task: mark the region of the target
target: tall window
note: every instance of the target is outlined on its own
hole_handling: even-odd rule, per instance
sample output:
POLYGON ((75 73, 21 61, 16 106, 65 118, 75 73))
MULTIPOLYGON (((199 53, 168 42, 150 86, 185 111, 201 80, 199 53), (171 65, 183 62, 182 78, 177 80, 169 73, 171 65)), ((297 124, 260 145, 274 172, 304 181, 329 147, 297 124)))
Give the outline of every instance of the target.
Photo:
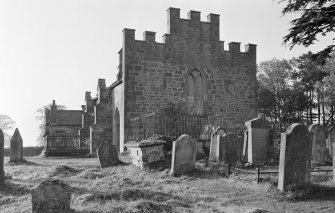
POLYGON ((200 72, 198 70, 194 69, 195 70, 192 70, 188 76, 188 106, 189 112, 193 113, 197 113, 199 114, 203 113, 204 98, 203 79, 200 72))

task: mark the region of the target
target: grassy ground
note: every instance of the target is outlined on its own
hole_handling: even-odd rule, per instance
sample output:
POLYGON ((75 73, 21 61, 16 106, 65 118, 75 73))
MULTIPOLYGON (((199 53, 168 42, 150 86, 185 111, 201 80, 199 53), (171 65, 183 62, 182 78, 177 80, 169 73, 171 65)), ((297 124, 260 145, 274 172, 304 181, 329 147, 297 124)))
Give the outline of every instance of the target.
POLYGON ((311 176, 314 184, 302 187, 297 186, 292 188, 289 192, 283 193, 276 191, 276 175, 263 176, 261 184, 256 184, 256 175, 233 174, 228 177, 225 171, 221 171, 217 165, 210 164, 206 169, 204 162, 198 160, 195 173, 186 176, 176 177, 169 175, 169 169, 141 170, 130 164, 126 157, 121 158, 125 163, 116 166, 103 169, 99 169, 98 158, 49 158, 36 157, 32 158, 26 158, 27 162, 23 164, 8 164, 8 158, 5 158, 5 172, 8 176, 5 187, 0 190, 0 212, 31 212, 31 199, 30 190, 46 179, 60 179, 74 188, 71 206, 74 212, 202 212, 315 212, 335 212, 335 185, 331 182, 332 174, 321 173, 311 176))

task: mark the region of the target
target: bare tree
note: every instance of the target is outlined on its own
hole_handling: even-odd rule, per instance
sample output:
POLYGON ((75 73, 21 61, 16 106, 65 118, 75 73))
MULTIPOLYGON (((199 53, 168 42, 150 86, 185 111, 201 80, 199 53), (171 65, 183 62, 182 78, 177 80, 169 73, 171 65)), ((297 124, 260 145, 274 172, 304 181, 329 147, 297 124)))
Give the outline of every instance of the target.
POLYGON ((0 114, 0 128, 3 132, 4 134, 4 141, 5 147, 9 147, 10 136, 8 132, 14 128, 15 126, 15 122, 10 116, 2 114, 0 114))

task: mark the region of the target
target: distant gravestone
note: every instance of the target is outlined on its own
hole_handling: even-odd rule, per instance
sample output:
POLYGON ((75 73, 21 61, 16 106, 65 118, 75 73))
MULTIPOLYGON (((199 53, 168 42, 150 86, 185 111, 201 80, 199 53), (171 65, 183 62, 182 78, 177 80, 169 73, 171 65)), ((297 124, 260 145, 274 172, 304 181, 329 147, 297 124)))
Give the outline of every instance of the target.
POLYGON ((32 195, 32 212, 35 213, 70 213, 71 211, 70 207, 72 190, 71 191, 71 187, 59 180, 45 180, 40 183, 37 187, 33 189, 31 193, 32 195))
POLYGON ((242 159, 243 161, 247 161, 248 157, 248 130, 246 130, 244 131, 243 144, 242 159))
POLYGON ((219 137, 219 161, 225 164, 230 164, 235 166, 238 160, 239 161, 240 161, 239 156, 240 156, 239 152, 241 152, 241 147, 238 141, 237 135, 233 133, 227 133, 219 137))
POLYGON ((197 145, 195 140, 190 136, 186 134, 180 136, 177 140, 173 142, 172 157, 171 169, 171 173, 175 175, 180 175, 192 172, 195 168, 196 155, 197 149, 197 145))
POLYGON ((0 130, 0 189, 1 187, 4 183, 5 178, 4 167, 4 135, 1 129, 0 130))
POLYGON ((312 124, 314 125, 310 125, 308 129, 312 134, 312 139, 313 143, 312 150, 312 160, 313 162, 322 163, 326 163, 327 160, 329 155, 328 156, 328 151, 326 145, 326 130, 322 125, 318 124, 312 124))
POLYGON ((262 163, 266 162, 270 160, 270 136, 269 131, 271 127, 271 126, 270 122, 262 118, 256 118, 245 122, 245 126, 247 127, 248 133, 248 145, 247 143, 248 151, 248 162, 253 163, 262 163))
POLYGON ((211 134, 211 140, 210 149, 209 160, 212 161, 219 161, 219 151, 218 138, 223 135, 225 134, 225 132, 223 128, 219 127, 211 134))
POLYGON ((97 154, 99 159, 100 164, 100 168, 103 168, 115 165, 119 162, 118 154, 116 146, 111 143, 113 142, 103 141, 105 142, 101 143, 97 150, 97 154))
POLYGON ((333 144, 335 141, 335 126, 330 126, 327 130, 327 139, 329 154, 331 156, 333 156, 333 144))
POLYGON ((302 184, 310 182, 310 169, 311 165, 312 145, 312 136, 305 125, 301 123, 295 123, 290 126, 286 131, 286 132, 281 134, 280 155, 279 170, 278 185, 278 189, 282 190, 286 189, 288 185, 295 184, 302 184))
POLYGON ((18 162, 23 160, 23 141, 22 139, 19 131, 18 128, 16 128, 12 137, 10 141, 10 162, 18 162))

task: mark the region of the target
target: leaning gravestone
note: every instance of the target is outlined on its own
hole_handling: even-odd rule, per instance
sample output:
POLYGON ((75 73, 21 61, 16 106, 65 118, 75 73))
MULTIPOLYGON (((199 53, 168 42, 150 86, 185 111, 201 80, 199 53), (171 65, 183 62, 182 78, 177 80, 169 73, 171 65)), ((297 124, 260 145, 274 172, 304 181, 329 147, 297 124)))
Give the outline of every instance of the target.
POLYGON ((116 146, 111 143, 113 142, 103 141, 105 142, 101 143, 97 150, 97 154, 99 159, 100 164, 100 168, 103 168, 115 165, 119 162, 118 154, 116 146))
POLYGON ((210 151, 209 158, 210 161, 219 161, 219 153, 218 138, 226 133, 222 127, 218 127, 211 135, 210 151))
POLYGON ((12 137, 10 141, 10 162, 18 162, 23 160, 23 141, 22 139, 19 131, 18 128, 16 128, 12 137))
POLYGON ((248 157, 248 130, 246 130, 244 131, 243 144, 242 159, 243 162, 247 161, 248 157))
POLYGON ((295 123, 290 126, 286 131, 286 132, 281 134, 280 155, 279 169, 278 186, 278 190, 284 190, 288 185, 295 184, 302 184, 310 182, 310 169, 311 165, 312 145, 312 136, 305 125, 301 123, 295 123))
POLYGON ((31 193, 32 195, 32 212, 35 213, 70 213, 71 211, 70 207, 72 190, 71 187, 59 180, 45 180, 40 183, 37 187, 33 189, 31 193))
POLYGON ((312 150, 312 160, 313 162, 322 163, 326 163, 327 160, 329 155, 328 156, 328 151, 326 145, 326 130, 322 125, 318 124, 312 124, 314 125, 310 125, 308 129, 312 134, 312 139, 313 143, 312 150))
POLYGON ((4 183, 5 178, 4 169, 4 135, 1 129, 0 130, 0 189, 1 187, 4 183))
POLYGON ((171 173, 174 175, 180 175, 192 172, 195 168, 196 155, 197 149, 197 145, 195 140, 190 136, 186 134, 180 136, 177 140, 173 142, 172 156, 171 169, 171 173))
POLYGON ((235 166, 236 164, 240 159, 238 159, 239 153, 241 148, 238 143, 238 139, 236 134, 232 133, 227 133, 219 137, 219 161, 225 164, 230 164, 235 166))

